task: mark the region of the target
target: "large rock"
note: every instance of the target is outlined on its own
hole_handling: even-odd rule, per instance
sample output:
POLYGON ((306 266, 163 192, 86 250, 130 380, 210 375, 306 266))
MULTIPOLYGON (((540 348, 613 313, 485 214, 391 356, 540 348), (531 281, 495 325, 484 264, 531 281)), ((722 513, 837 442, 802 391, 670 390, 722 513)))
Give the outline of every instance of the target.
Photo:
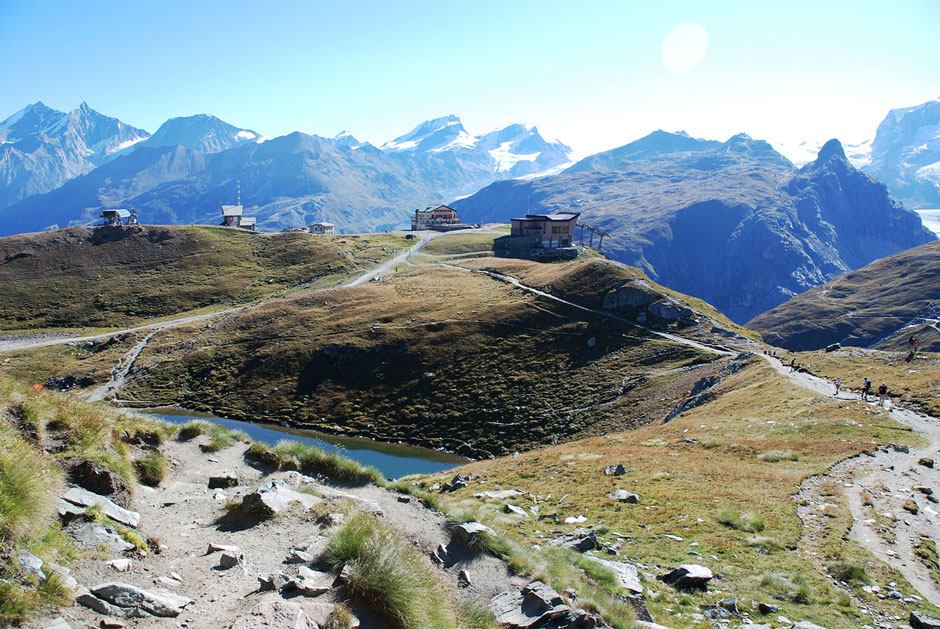
POLYGON ((136 529, 140 522, 140 514, 121 507, 106 497, 78 487, 72 487, 61 497, 65 501, 86 508, 95 505, 99 506, 104 514, 113 521, 136 529))
POLYGON ((801 621, 794 624, 791 629, 824 629, 826 628, 808 621, 801 621))
POLYGON ((208 480, 208 489, 222 489, 239 486, 239 480, 237 476, 234 472, 229 471, 215 476, 210 476, 208 480))
POLYGON ((614 572, 617 577, 620 587, 629 591, 635 594, 642 594, 644 589, 641 583, 637 568, 633 565, 628 563, 611 561, 594 557, 589 555, 588 558, 605 566, 614 572))
POLYGON ((912 629, 940 629, 940 620, 928 616, 922 612, 916 611, 911 611, 909 618, 909 623, 912 629))
POLYGON ((634 504, 638 504, 638 495, 622 489, 619 489, 611 493, 607 493, 607 497, 613 500, 620 502, 634 504))
POLYGON ((19 550, 16 554, 21 570, 27 575, 33 575, 43 582, 47 576, 43 573, 42 568, 44 563, 42 559, 30 552, 25 550, 19 550))
POLYGON ((472 548, 476 546, 476 541, 479 534, 483 532, 492 534, 493 530, 486 526, 478 522, 469 522, 458 525, 454 530, 456 536, 465 546, 472 548))
POLYGON ((582 553, 594 549, 598 547, 596 532, 588 529, 578 529, 560 537, 554 538, 548 541, 549 545, 572 549, 582 553))
POLYGON ((312 495, 291 489, 287 483, 281 480, 274 480, 260 486, 257 490, 243 497, 242 507, 250 512, 267 517, 278 514, 286 510, 293 504, 301 504, 306 510, 322 500, 312 495))
POLYGON ((301 605, 277 599, 272 597, 259 603, 230 623, 227 629, 319 629, 319 624, 309 617, 301 605))
POLYGON ((505 490, 487 491, 479 492, 473 495, 475 498, 484 499, 506 500, 506 499, 522 495, 523 492, 513 489, 507 489, 505 490))
POLYGON ((132 497, 131 488, 124 478, 112 471, 89 460, 76 457, 70 457, 62 461, 69 482, 98 495, 106 497, 119 506, 126 508, 130 506, 132 497))
POLYGON ((684 564, 664 574, 657 577, 657 579, 666 583, 682 589, 704 589, 713 577, 711 570, 703 566, 694 564, 684 564))
POLYGON ((295 591, 305 596, 315 597, 325 593, 331 590, 335 578, 330 574, 314 570, 301 566, 298 571, 298 575, 284 586, 284 591, 295 591))
POLYGON ((560 595, 548 586, 540 581, 533 581, 520 592, 514 591, 501 593, 495 596, 492 601, 492 606, 498 623, 502 626, 514 629, 526 629, 532 627, 542 627, 554 618, 558 618, 567 614, 572 609, 565 605, 560 595))
POLYGON ((192 600, 163 589, 147 590, 128 584, 116 582, 110 582, 91 587, 91 592, 100 599, 119 607, 140 609, 152 615, 162 617, 175 617, 179 615, 184 607, 192 602, 192 600))
POLYGON ((113 527, 96 523, 86 522, 70 526, 67 530, 74 540, 82 545, 96 549, 102 546, 111 552, 125 552, 135 549, 134 545, 121 538, 113 527))

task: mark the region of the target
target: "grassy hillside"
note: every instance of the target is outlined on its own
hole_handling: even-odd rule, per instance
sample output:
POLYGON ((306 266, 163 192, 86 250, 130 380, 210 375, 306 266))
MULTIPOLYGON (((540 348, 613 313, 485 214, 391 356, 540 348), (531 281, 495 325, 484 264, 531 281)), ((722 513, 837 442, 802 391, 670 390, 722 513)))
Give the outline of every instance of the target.
POLYGON ((0 330, 88 326, 104 327, 133 325, 144 320, 205 308, 249 302, 299 284, 330 286, 352 275, 358 269, 367 269, 406 245, 403 236, 383 234, 326 238, 300 233, 259 234, 214 227, 174 227, 144 226, 141 231, 108 228, 74 228, 0 238, 0 330))
POLYGON ((935 241, 876 261, 858 270, 845 274, 801 294, 750 321, 748 326, 762 333, 767 342, 777 346, 800 351, 819 349, 833 343, 854 346, 904 351, 910 334, 918 335, 920 348, 929 351, 940 351, 940 334, 935 323, 924 325, 924 319, 937 320, 940 316, 940 241, 935 241))
POLYGON ((483 275, 424 265, 354 289, 339 288, 266 303, 226 317, 223 321, 168 330, 155 336, 142 354, 122 397, 143 404, 177 403, 250 420, 288 421, 298 426, 447 448, 474 456, 495 455, 590 434, 621 430, 666 416, 688 394, 695 382, 722 366, 716 356, 656 337, 645 331, 535 296, 483 275))
MULTIPOLYGON (((826 399, 795 387, 757 358, 750 359, 748 366, 715 387, 716 398, 663 424, 661 420, 635 430, 584 439, 511 457, 473 463, 457 471, 474 477, 467 487, 440 496, 451 510, 469 509, 525 548, 530 544, 546 545, 549 539, 584 526, 596 531, 601 548, 611 547, 646 574, 646 603, 657 621, 676 628, 701 626, 692 614, 702 613, 699 606, 736 596, 740 610, 749 612, 755 622, 773 622, 780 613, 793 620, 811 620, 825 627, 859 626, 870 621, 859 608, 863 605, 906 617, 908 606, 863 590, 863 576, 884 589, 890 582, 906 595, 914 590, 899 576, 846 537, 851 521, 840 486, 824 485, 820 501, 829 505, 810 536, 805 536, 794 493, 806 477, 823 472, 836 462, 883 443, 916 444, 920 438, 882 412, 858 403, 826 399), (718 575, 706 592, 680 592, 651 578, 681 563, 702 563, 718 575), (848 588, 836 587, 827 573, 845 565, 856 566, 857 578, 848 579, 848 588), (499 489, 517 489, 524 493, 506 500, 476 498, 475 493, 499 489), (638 494, 638 504, 622 504, 606 496, 619 488, 638 494), (751 601, 778 604, 780 611, 761 615, 751 601), (620 463, 628 470, 621 476, 606 476, 602 469, 620 463), (503 506, 508 502, 530 511, 529 518, 509 513, 503 506), (585 521, 568 523, 565 518, 579 516, 585 521)), ((452 473, 419 479, 422 487, 451 480, 452 473)), ((528 566, 526 551, 519 551, 518 565, 528 566)))

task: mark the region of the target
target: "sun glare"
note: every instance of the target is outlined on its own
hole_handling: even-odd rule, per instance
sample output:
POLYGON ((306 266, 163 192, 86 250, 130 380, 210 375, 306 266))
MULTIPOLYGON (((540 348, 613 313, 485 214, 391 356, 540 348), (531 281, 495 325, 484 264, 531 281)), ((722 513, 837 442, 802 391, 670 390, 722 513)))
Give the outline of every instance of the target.
POLYGON ((677 72, 686 72, 695 68, 702 60, 707 52, 708 44, 708 35, 704 27, 700 23, 691 22, 677 25, 664 40, 662 46, 662 60, 665 67, 670 70, 677 72))

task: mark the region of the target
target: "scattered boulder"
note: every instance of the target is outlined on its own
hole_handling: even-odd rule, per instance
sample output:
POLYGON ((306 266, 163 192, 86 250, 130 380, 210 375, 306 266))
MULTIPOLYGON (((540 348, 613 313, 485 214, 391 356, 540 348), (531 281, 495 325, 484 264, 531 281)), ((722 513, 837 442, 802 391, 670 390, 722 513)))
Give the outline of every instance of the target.
POLYGON ((62 498, 56 498, 56 506, 58 515, 62 520, 67 522, 83 516, 86 512, 85 508, 71 503, 61 499, 62 498))
POLYGON ((620 476, 626 474, 626 468, 620 464, 615 465, 609 465, 605 467, 603 471, 604 475, 611 476, 620 476))
POLYGON ((932 488, 924 486, 913 486, 913 490, 924 495, 929 496, 933 495, 934 491, 932 488))
POLYGON ((108 551, 118 553, 134 550, 134 545, 121 538, 113 527, 91 522, 84 522, 70 526, 67 530, 74 540, 80 544, 88 547, 99 548, 102 544, 108 551))
POLYGON ((131 560, 124 558, 109 561, 108 565, 116 571, 119 572, 125 572, 129 570, 131 566, 131 560))
POLYGON ((448 483, 444 483, 441 490, 451 492, 466 487, 472 479, 471 475, 463 476, 458 474, 448 483))
POLYGON ((820 626, 808 621, 801 621, 794 624, 791 629, 825 629, 824 627, 820 626))
POLYGON ((479 499, 487 499, 504 500, 524 494, 521 491, 513 489, 506 489, 508 490, 487 491, 479 492, 472 496, 479 499))
POLYGON ((572 549, 582 553, 597 548, 598 544, 596 534, 594 531, 587 529, 579 529, 562 536, 554 538, 548 541, 548 545, 559 546, 572 549))
POLYGON ((47 625, 46 624, 45 629, 73 629, 63 617, 58 617, 49 622, 51 623, 47 625))
POLYGON ((916 502, 912 499, 908 499, 902 506, 903 509, 914 515, 917 515, 919 511, 919 508, 916 502))
POLYGON ((331 590, 334 579, 332 575, 323 572, 317 571, 301 566, 296 577, 288 582, 283 588, 284 591, 293 591, 305 596, 313 597, 318 596, 331 590))
POLYGON ((72 484, 98 495, 106 497, 118 506, 126 508, 131 504, 132 494, 130 486, 125 479, 118 474, 92 461, 78 457, 70 457, 62 460, 62 464, 65 469, 68 481, 72 484))
POLYGON ((223 489, 239 486, 239 480, 237 476, 234 472, 228 471, 220 475, 208 477, 208 489, 223 489))
POLYGON ((506 503, 504 506, 504 512, 524 516, 522 517, 528 518, 529 516, 527 512, 522 508, 516 505, 506 503))
POLYGON ((236 618, 228 625, 228 629, 319 629, 319 624, 308 616, 303 606, 271 597, 269 600, 264 600, 236 618))
POLYGON ((81 587, 76 593, 75 602, 100 614, 111 616, 124 614, 119 610, 114 608, 113 606, 91 593, 87 588, 81 587))
POLYGON ((239 553, 239 547, 232 545, 226 545, 213 543, 209 542, 206 555, 211 554, 215 552, 226 552, 239 553))
POLYGON ((478 522, 469 522, 458 525, 454 530, 456 537, 465 545, 469 548, 475 548, 477 536, 482 532, 493 533, 492 529, 478 522))
POLYGON ((617 577, 620 587, 634 594, 642 594, 644 589, 641 583, 638 571, 635 565, 622 562, 609 561, 588 555, 588 558, 609 568, 617 577))
POLYGON ((61 497, 65 501, 86 508, 95 505, 99 506, 103 514, 114 521, 133 528, 138 528, 140 521, 140 514, 121 507, 108 498, 79 487, 72 487, 61 497))
POLYGON ((125 608, 139 609, 155 616, 164 617, 175 617, 179 615, 184 607, 192 602, 192 600, 162 589, 146 590, 124 583, 110 582, 91 587, 91 592, 99 598, 113 605, 125 608))
POLYGON ((708 583, 713 577, 711 570, 703 566, 695 564, 684 564, 664 574, 657 577, 658 580, 681 589, 705 589, 708 583))
POLYGON ((298 503, 308 509, 321 500, 312 495, 291 489, 286 482, 279 480, 274 480, 260 486, 253 492, 245 496, 242 501, 241 508, 266 518, 284 512, 291 504, 298 503))
POLYGON ((928 616, 922 612, 916 611, 911 611, 909 618, 909 623, 912 629, 940 629, 940 620, 928 616))
POLYGON ((31 552, 24 550, 18 550, 16 554, 17 559, 20 565, 20 569, 27 575, 33 575, 41 581, 45 580, 46 576, 42 570, 44 564, 43 560, 31 552))
POLYGON ((350 581, 353 570, 352 566, 346 563, 342 568, 337 578, 341 583, 347 583, 350 581))
POLYGON ((638 502, 638 495, 622 489, 619 489, 614 492, 607 494, 607 497, 613 500, 624 503, 637 504, 638 502))
POLYGON ((934 468, 934 459, 927 457, 923 457, 918 460, 918 464, 930 468, 934 468))
POLYGON ((311 554, 299 549, 293 549, 287 557, 284 562, 288 564, 308 564, 313 562, 315 558, 311 554))
POLYGON ((758 605, 758 610, 760 614, 765 615, 779 612, 779 606, 770 603, 760 602, 758 605))
POLYGON ((842 346, 838 343, 834 343, 827 346, 824 351, 828 353, 840 350, 842 346))
POLYGON ((501 626, 513 629, 545 628, 558 629, 589 629, 609 626, 600 618, 580 609, 574 610, 565 604, 561 596, 554 590, 540 581, 532 581, 520 592, 506 592, 496 595, 492 600, 492 605, 497 621, 501 626))
POLYGON ((458 584, 464 587, 469 587, 472 583, 469 572, 465 569, 461 569, 458 574, 458 584))
POLYGON ((43 567, 57 574, 63 587, 73 592, 77 591, 79 586, 77 581, 70 573, 70 569, 54 563, 46 562, 43 567))
POLYGON ((276 591, 282 589, 291 580, 282 572, 278 571, 270 574, 266 577, 258 577, 259 583, 259 591, 276 591))
POLYGON ((227 570, 237 566, 241 563, 241 555, 230 552, 224 552, 220 554, 218 567, 223 570, 227 570))

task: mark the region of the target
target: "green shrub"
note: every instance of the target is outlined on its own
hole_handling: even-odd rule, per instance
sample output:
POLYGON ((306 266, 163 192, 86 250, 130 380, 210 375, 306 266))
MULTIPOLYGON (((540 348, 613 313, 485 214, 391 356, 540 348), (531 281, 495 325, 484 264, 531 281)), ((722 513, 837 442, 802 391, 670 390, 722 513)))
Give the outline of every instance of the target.
POLYGON ((344 565, 350 565, 348 587, 351 592, 369 602, 395 626, 403 628, 421 627, 449 629, 457 626, 451 607, 451 598, 433 571, 426 566, 414 549, 397 538, 391 531, 372 516, 360 513, 355 515, 331 536, 323 558, 336 569, 344 565))
POLYGON ((858 584, 873 585, 873 578, 869 575, 865 566, 861 564, 848 561, 839 561, 828 564, 829 571, 833 578, 839 581, 858 584))
POLYGON ((773 463, 781 461, 799 461, 799 455, 789 450, 771 450, 758 455, 758 460, 765 462, 773 463))
POLYGON ((373 483, 382 486, 386 481, 377 468, 364 466, 353 460, 334 452, 327 453, 315 446, 301 442, 284 440, 277 443, 273 449, 284 465, 284 461, 295 461, 300 470, 306 473, 321 473, 337 481, 345 483, 364 484, 373 483))
POLYGON ((151 451, 135 461, 135 465, 138 477, 141 482, 150 486, 157 486, 166 477, 169 467, 165 458, 159 451, 151 451))
POLYGON ((741 515, 736 510, 730 509, 723 509, 717 517, 718 522, 724 525, 737 530, 755 533, 763 531, 766 527, 765 521, 758 515, 747 513, 741 515))
POLYGON ((466 629, 498 629, 499 626, 492 612, 488 609, 471 601, 467 601, 460 604, 458 609, 459 623, 460 627, 466 629))
POLYGON ((352 613, 346 605, 342 603, 337 603, 334 607, 323 626, 323 629, 351 629, 354 625, 354 617, 352 613))
POLYGON ((211 425, 209 422, 201 420, 192 420, 181 426, 180 427, 177 434, 180 440, 188 441, 196 437, 207 433, 211 425))

